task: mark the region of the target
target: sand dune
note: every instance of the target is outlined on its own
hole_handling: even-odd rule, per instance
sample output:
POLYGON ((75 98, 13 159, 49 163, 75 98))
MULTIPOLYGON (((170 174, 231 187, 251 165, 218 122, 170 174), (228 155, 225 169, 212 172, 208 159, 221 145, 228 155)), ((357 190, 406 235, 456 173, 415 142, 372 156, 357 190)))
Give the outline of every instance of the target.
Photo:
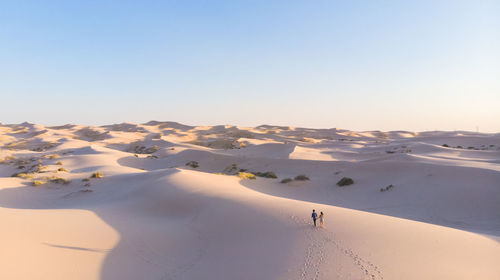
POLYGON ((143 124, 125 123, 98 127, 71 125, 52 127, 26 123, 0 126, 0 247, 0 279, 493 279, 500 279, 500 135, 465 132, 350 131, 341 129, 313 129, 264 125, 254 128, 231 126, 188 126, 173 122, 151 122, 143 124), (326 228, 313 228, 309 214, 312 208, 326 213, 326 228), (239 171, 255 173, 273 172, 278 178, 241 179, 237 175, 239 171), (292 178, 303 173, 311 180, 280 183, 283 178, 292 178), (343 177, 353 178, 354 184, 342 187, 335 185, 343 177))

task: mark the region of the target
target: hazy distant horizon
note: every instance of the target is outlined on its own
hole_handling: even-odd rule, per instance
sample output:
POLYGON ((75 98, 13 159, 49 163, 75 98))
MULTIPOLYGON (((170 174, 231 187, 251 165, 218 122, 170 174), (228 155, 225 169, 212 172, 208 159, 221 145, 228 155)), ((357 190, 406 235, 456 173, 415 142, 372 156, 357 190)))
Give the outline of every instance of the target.
POLYGON ((177 121, 165 120, 148 120, 150 121, 138 122, 134 122, 128 121, 109 123, 101 123, 97 124, 87 123, 58 123, 54 124, 38 123, 30 121, 25 121, 21 122, 13 123, 0 122, 0 124, 7 125, 19 125, 25 123, 47 126, 81 125, 88 126, 104 126, 127 123, 130 124, 139 124, 143 125, 149 122, 155 121, 158 122, 168 122, 177 123, 183 125, 196 127, 209 126, 223 126, 225 125, 241 127, 248 127, 271 126, 293 127, 295 128, 318 129, 333 129, 346 130, 358 132, 378 131, 387 132, 405 131, 410 132, 425 132, 436 131, 451 132, 455 131, 460 132, 469 132, 490 133, 495 134, 500 133, 500 131, 482 131, 479 127, 475 130, 466 130, 462 129, 446 130, 435 129, 419 130, 397 129, 388 130, 374 129, 360 129, 362 130, 347 128, 349 127, 322 127, 304 126, 300 126, 285 124, 280 124, 266 123, 255 125, 243 125, 231 123, 217 123, 213 124, 199 123, 186 123, 177 121))

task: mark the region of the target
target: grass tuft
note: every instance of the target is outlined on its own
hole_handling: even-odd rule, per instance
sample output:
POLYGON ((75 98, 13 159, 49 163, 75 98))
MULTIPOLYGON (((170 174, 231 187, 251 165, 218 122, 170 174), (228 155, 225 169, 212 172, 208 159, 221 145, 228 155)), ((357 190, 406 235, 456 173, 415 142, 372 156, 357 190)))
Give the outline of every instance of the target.
POLYGON ((298 175, 293 179, 299 181, 303 181, 310 180, 306 175, 298 175))
POLYGON ((255 175, 259 177, 270 178, 276 179, 277 177, 275 173, 273 172, 269 172, 270 171, 266 172, 256 172, 255 175))
POLYGON ((47 183, 45 182, 47 181, 39 180, 34 180, 32 184, 34 185, 32 186, 39 186, 47 183))
POLYGON ((350 185, 354 183, 353 179, 348 177, 344 177, 338 181, 337 184, 337 185, 341 187, 344 186, 350 185))
POLYGON ((290 182, 293 181, 291 178, 285 178, 281 180, 280 183, 285 184, 290 182))
POLYGON ((239 172, 238 175, 239 178, 244 179, 256 179, 256 177, 253 173, 243 172, 239 172))
POLYGON ((92 178, 102 178, 104 177, 103 173, 102 173, 99 171, 98 171, 94 173, 89 177, 92 178))

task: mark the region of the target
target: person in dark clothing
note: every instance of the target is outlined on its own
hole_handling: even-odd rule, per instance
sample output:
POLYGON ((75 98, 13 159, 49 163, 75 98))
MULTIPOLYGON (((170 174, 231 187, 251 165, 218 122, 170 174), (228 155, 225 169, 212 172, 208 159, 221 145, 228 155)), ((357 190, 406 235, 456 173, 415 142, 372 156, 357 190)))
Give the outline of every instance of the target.
POLYGON ((317 214, 313 208, 312 215, 312 217, 315 228, 316 226, 317 214))

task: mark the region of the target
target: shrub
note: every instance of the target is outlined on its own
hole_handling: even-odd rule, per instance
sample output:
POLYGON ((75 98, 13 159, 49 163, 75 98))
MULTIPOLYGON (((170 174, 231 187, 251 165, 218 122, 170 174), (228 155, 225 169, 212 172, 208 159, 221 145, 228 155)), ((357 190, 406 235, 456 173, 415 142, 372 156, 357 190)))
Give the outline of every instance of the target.
POLYGON ((55 164, 58 165, 62 165, 62 163, 63 162, 59 161, 55 164))
POLYGON ((449 145, 445 144, 441 145, 444 147, 449 147, 449 145))
POLYGON ((89 178, 85 178, 81 180, 84 182, 87 182, 91 180, 89 178))
POLYGON ((57 154, 52 154, 54 155, 49 155, 48 158, 51 159, 55 159, 59 158, 59 155, 57 154))
POLYGON ((30 179, 34 178, 34 174, 30 173, 15 173, 10 176, 12 177, 17 177, 25 179, 30 179))
POLYGON ((243 172, 239 172, 238 175, 239 178, 244 179, 256 179, 256 177, 253 173, 243 172))
POLYGON ((259 177, 269 178, 273 178, 273 179, 277 178, 276 174, 273 172, 256 172, 255 175, 259 177))
POLYGON ((34 180, 33 182, 33 186, 38 186, 42 185, 46 183, 46 181, 40 180, 34 180))
POLYGON ((186 166, 189 166, 193 168, 197 168, 199 167, 199 163, 196 161, 190 161, 186 163, 186 166))
POLYGON ((455 148, 462 149, 463 149, 463 147, 459 145, 460 146, 458 146, 455 148))
POLYGON ((387 186, 388 187, 382 188, 380 190, 380 192, 388 191, 389 189, 393 188, 393 185, 391 184, 387 186))
POLYGON ((100 172, 99 171, 94 173, 93 173, 90 178, 102 178, 105 176, 100 172))
POLYGON ((51 177, 50 180, 50 182, 60 184, 69 184, 70 182, 69 180, 59 177, 51 177))
POLYGON ((62 167, 58 169, 58 171, 63 172, 70 172, 68 170, 62 167))
POLYGON ((280 183, 285 184, 290 182, 293 180, 290 178, 284 178, 286 179, 282 179, 280 182, 280 183))
POLYGON ((298 175, 293 179, 299 181, 303 181, 310 180, 306 175, 298 175))
POLYGON ((337 184, 337 185, 341 187, 344 186, 350 185, 354 183, 353 179, 348 177, 344 177, 338 181, 337 184))

